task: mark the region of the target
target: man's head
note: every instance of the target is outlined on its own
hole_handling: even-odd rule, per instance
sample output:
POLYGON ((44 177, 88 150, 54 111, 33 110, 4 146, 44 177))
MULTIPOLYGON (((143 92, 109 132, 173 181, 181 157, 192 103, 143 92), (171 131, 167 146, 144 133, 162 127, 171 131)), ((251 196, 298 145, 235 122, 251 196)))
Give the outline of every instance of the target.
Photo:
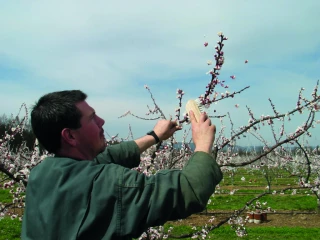
POLYGON ((63 91, 50 93, 42 96, 32 109, 31 116, 31 122, 34 134, 42 145, 51 153, 54 153, 63 156, 81 159, 92 159, 105 148, 105 142, 102 127, 104 123, 104 120, 98 117, 90 106, 85 102, 87 95, 79 90, 73 90, 71 91, 63 91))

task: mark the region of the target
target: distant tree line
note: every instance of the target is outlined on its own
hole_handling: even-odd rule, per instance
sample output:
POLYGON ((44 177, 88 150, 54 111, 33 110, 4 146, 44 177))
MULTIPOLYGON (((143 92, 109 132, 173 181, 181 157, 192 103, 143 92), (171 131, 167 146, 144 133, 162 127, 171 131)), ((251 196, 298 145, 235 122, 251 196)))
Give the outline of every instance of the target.
MULTIPOLYGON (((235 146, 231 151, 238 154, 238 156, 245 156, 249 154, 262 154, 264 153, 263 146, 251 146, 245 147, 239 146, 235 146)), ((317 155, 320 155, 320 147, 318 146, 305 146, 304 149, 309 152, 312 152, 317 155)), ((289 151, 295 152, 296 155, 301 155, 305 154, 301 151, 299 151, 300 149, 300 147, 295 145, 296 146, 286 147, 288 148, 284 147, 285 148, 289 151)), ((227 152, 228 150, 228 145, 221 150, 223 152, 227 152)))

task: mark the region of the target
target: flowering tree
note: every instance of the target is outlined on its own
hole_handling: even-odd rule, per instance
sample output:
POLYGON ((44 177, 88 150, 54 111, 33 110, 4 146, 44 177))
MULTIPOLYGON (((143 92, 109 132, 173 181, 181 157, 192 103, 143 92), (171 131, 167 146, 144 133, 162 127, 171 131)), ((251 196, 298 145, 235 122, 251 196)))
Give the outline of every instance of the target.
MULTIPOLYGON (((309 129, 316 125, 315 114, 319 108, 318 81, 309 99, 303 96, 304 88, 299 92, 297 104, 295 108, 282 113, 278 112, 276 107, 270 98, 269 100, 272 111, 272 115, 258 116, 247 106, 249 119, 247 124, 236 128, 232 120, 232 113, 226 112, 218 115, 212 104, 228 99, 234 98, 250 87, 248 85, 236 91, 228 92, 229 86, 228 81, 220 79, 220 72, 225 62, 224 43, 228 38, 221 32, 218 33, 219 40, 216 45, 214 59, 206 62, 213 68, 207 73, 212 77, 202 93, 197 99, 200 109, 213 112, 211 117, 219 120, 218 128, 212 153, 223 172, 234 172, 237 167, 249 166, 259 168, 264 165, 269 168, 281 166, 291 171, 300 171, 301 187, 309 187, 319 199, 319 178, 310 183, 310 175, 312 171, 319 175, 318 156, 312 152, 308 152, 299 142, 302 136, 310 136, 309 129), (236 141, 247 136, 251 135, 260 141, 263 146, 263 151, 245 158, 241 158, 236 150, 236 141), (285 122, 291 120, 296 113, 304 114, 306 120, 294 131, 285 129, 285 122), (305 159, 292 161, 293 157, 285 146, 297 143, 301 153, 305 159), (265 141, 260 130, 265 128, 269 128, 273 136, 273 140, 265 141), (280 132, 276 131, 275 119, 281 123, 280 132), (275 155, 278 161, 273 160, 275 155), (231 127, 226 126, 227 121, 231 127)), ((13 218, 18 217, 13 211, 14 207, 23 207, 24 201, 24 194, 30 170, 47 156, 46 153, 40 154, 38 146, 35 142, 34 150, 30 152, 22 145, 15 154, 11 152, 9 142, 15 135, 20 133, 26 123, 28 114, 27 108, 23 105, 25 116, 20 122, 12 122, 11 132, 7 132, 1 141, 0 150, 1 157, 0 162, 0 182, 4 188, 9 188, 13 196, 13 203, 7 204, 0 204, 0 216, 9 215, 13 218)), ((189 118, 187 113, 183 113, 184 99, 184 92, 181 88, 177 92, 178 105, 175 111, 175 118, 179 124, 185 125, 182 138, 178 142, 175 135, 165 142, 161 142, 145 151, 141 157, 141 164, 136 170, 147 175, 155 174, 162 169, 182 168, 188 160, 193 151, 193 146, 189 136, 190 132, 188 126, 189 118), (182 144, 177 147, 178 143, 182 144)), ((200 231, 176 237, 182 238, 186 237, 205 238, 210 231, 226 223, 234 227, 238 236, 244 236, 246 233, 244 225, 247 220, 240 217, 241 213, 262 196, 269 193, 266 192, 245 203, 243 207, 224 220, 214 225, 210 222, 200 231)), ((164 119, 168 118, 157 103, 149 87, 145 86, 151 97, 153 107, 148 106, 146 116, 137 116, 131 110, 119 117, 132 116, 144 120, 164 119)), ((171 230, 165 233, 162 226, 155 228, 151 228, 141 236, 141 239, 161 239, 169 236, 171 230)), ((124 139, 114 135, 107 140, 108 145, 134 138, 130 127, 129 135, 124 139)), ((231 75, 229 81, 233 81, 237 76, 231 75)), ((208 47, 209 43, 205 42, 203 47, 208 47)), ((236 109, 239 104, 235 104, 236 109)), ((243 61, 247 64, 248 60, 243 61)))
MULTIPOLYGON (((209 117, 220 119, 220 124, 212 153, 221 167, 223 172, 233 174, 237 167, 241 167, 248 166, 257 169, 262 169, 270 190, 261 194, 247 203, 244 203, 244 207, 216 225, 209 224, 200 231, 178 237, 180 238, 189 237, 206 237, 209 232, 225 223, 229 222, 236 230, 237 236, 244 236, 246 233, 244 226, 247 220, 240 217, 240 214, 256 201, 265 194, 271 193, 271 183, 277 169, 283 167, 288 169, 292 168, 293 164, 290 160, 288 146, 297 143, 302 136, 311 136, 309 130, 320 122, 315 120, 315 112, 320 109, 319 101, 320 99, 317 93, 319 82, 317 82, 310 98, 306 98, 303 94, 303 87, 298 94, 298 100, 295 108, 282 113, 278 111, 271 99, 269 101, 272 111, 272 115, 260 116, 256 116, 249 106, 246 107, 248 112, 249 117, 248 124, 235 128, 229 111, 218 116, 212 105, 229 98, 233 98, 250 87, 248 86, 233 92, 224 91, 229 88, 228 81, 219 79, 221 69, 224 63, 225 55, 223 50, 224 42, 229 39, 224 36, 222 32, 218 32, 219 39, 215 48, 214 61, 207 61, 208 66, 213 64, 213 68, 206 74, 211 74, 211 79, 205 87, 204 93, 199 96, 197 100, 200 108, 204 111, 212 110, 215 114, 209 117), (247 136, 245 135, 250 135, 256 138, 263 146, 262 152, 251 154, 246 158, 240 157, 236 149, 236 141, 247 136), (285 122, 290 121, 296 113, 302 114, 306 117, 304 122, 294 131, 285 129, 285 122), (260 132, 264 128, 270 128, 273 138, 271 141, 266 141, 260 132), (275 119, 280 122, 280 132, 276 131, 275 119), (230 123, 230 133, 227 133, 227 128, 225 121, 230 123)), ((192 144, 186 140, 190 130, 185 128, 181 143, 181 148, 175 150, 174 146, 177 142, 175 137, 166 142, 160 143, 143 154, 141 163, 138 170, 146 174, 155 174, 158 170, 168 168, 182 168, 192 153, 192 144)), ((157 103, 149 87, 145 86, 151 97, 153 104, 153 108, 148 107, 147 117, 138 116, 130 111, 119 117, 131 115, 142 120, 152 120, 161 118, 166 119, 165 115, 157 103)), ((178 106, 176 110, 175 119, 181 124, 189 123, 187 112, 181 116, 183 103, 184 91, 178 88, 177 92, 178 106)), ((144 237, 156 239, 166 234, 161 234, 153 228, 144 237)), ((300 167, 301 171, 310 165, 307 159, 295 163, 295 168, 300 167)), ((313 188, 313 192, 319 195, 318 188, 313 188)), ((203 47, 208 47, 209 43, 205 42, 203 47)), ((235 75, 230 76, 231 81, 235 79, 235 75)), ((293 188, 282 189, 282 192, 293 188)), ((240 107, 236 103, 235 108, 240 107)), ((301 179, 305 183, 305 177, 301 179)), ((244 64, 248 63, 247 59, 244 64)))
POLYGON ((21 212, 16 209, 22 209, 24 205, 25 192, 30 172, 31 169, 44 159, 47 155, 44 153, 40 155, 39 147, 37 141, 35 143, 32 151, 31 152, 27 146, 25 140, 14 152, 11 148, 10 142, 16 137, 22 134, 24 129, 28 122, 28 110, 25 104, 22 105, 17 116, 22 115, 21 121, 18 117, 12 118, 10 130, 5 132, 4 136, 0 140, 0 185, 5 189, 10 189, 10 194, 12 194, 12 203, 0 203, 0 219, 7 215, 13 219, 18 217, 20 212, 20 221, 21 219, 21 212))

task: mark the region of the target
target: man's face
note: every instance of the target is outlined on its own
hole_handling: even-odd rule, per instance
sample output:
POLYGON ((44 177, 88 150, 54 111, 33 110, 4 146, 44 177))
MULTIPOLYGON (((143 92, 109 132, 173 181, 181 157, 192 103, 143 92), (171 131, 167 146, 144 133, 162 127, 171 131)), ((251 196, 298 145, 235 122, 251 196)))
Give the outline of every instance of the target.
POLYGON ((82 115, 80 123, 81 123, 81 128, 74 130, 75 137, 77 142, 77 148, 82 154, 85 159, 90 160, 94 159, 95 157, 105 149, 105 141, 104 132, 102 126, 104 125, 105 121, 96 115, 95 110, 91 107, 90 107, 86 101, 82 101, 78 103, 77 102, 76 107, 81 111, 82 115))

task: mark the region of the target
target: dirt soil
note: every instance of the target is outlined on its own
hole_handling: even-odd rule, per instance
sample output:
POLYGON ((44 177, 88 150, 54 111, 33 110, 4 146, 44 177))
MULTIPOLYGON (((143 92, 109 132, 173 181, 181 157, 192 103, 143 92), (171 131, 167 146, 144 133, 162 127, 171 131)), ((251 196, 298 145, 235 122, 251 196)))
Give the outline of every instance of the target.
MULTIPOLYGON (((273 213, 268 213, 267 217, 267 221, 265 221, 259 224, 253 223, 246 223, 246 227, 257 227, 261 226, 268 227, 285 227, 283 226, 292 227, 320 227, 320 213, 310 212, 302 212, 283 211, 279 212, 273 213)), ((232 212, 226 212, 220 211, 218 212, 209 212, 207 216, 205 213, 201 214, 195 214, 183 220, 174 221, 170 222, 174 225, 182 225, 199 226, 203 226, 206 224, 210 225, 210 224, 214 225, 227 218, 231 216, 232 212), (209 219, 213 216, 215 217, 213 222, 209 223, 209 219)), ((244 213, 241 217, 247 217, 244 213)))

